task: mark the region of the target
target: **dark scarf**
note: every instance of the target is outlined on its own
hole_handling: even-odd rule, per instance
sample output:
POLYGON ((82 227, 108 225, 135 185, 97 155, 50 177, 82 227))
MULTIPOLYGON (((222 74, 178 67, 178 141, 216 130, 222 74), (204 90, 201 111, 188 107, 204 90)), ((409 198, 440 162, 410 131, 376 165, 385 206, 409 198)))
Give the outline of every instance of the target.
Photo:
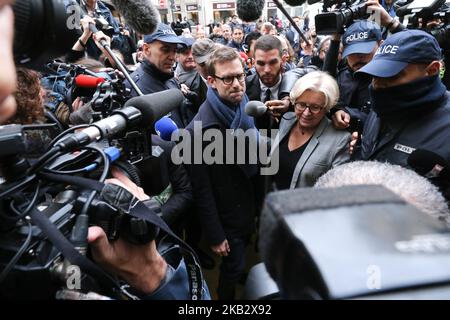
POLYGON ((439 102, 445 96, 446 88, 442 83, 438 75, 435 76, 427 77, 404 84, 383 89, 375 90, 371 84, 369 88, 373 110, 381 118, 401 119, 412 118, 428 113, 441 105, 439 102))
MULTIPOLYGON (((256 134, 255 138, 258 142, 258 134, 252 117, 248 116, 245 112, 245 106, 248 101, 248 97, 245 93, 243 99, 239 105, 233 105, 222 100, 215 89, 208 87, 207 96, 208 101, 214 114, 224 127, 230 129, 241 129, 245 131, 248 129, 254 129, 256 134)), ((255 176, 259 167, 255 164, 244 163, 246 164, 237 164, 246 174, 249 177, 255 176)), ((246 150, 248 156, 249 150, 246 150)))
POLYGON ((245 113, 245 106, 249 100, 245 93, 243 99, 239 105, 233 105, 222 100, 219 96, 216 90, 215 90, 208 86, 207 99, 209 102, 215 115, 219 120, 225 128, 236 129, 240 128, 244 130, 250 129, 255 127, 253 119, 245 113))
POLYGON ((156 78, 163 82, 165 82, 170 79, 174 77, 174 72, 168 73, 163 72, 160 70, 153 64, 147 60, 145 60, 142 62, 144 71, 149 73, 150 74, 151 74, 156 78))

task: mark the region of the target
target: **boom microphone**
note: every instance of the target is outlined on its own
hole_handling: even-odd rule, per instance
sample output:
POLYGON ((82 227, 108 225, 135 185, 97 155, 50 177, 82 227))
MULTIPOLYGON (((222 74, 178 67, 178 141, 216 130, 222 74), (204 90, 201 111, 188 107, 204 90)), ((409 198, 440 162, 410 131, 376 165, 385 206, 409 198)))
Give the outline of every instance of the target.
POLYGON ((142 114, 142 125, 146 126, 149 125, 153 125, 154 122, 166 115, 179 106, 183 101, 184 97, 181 91, 177 89, 170 89, 167 90, 142 96, 135 97, 130 99, 125 103, 125 107, 131 106, 136 108, 140 110, 142 114))
POLYGON ((261 17, 265 2, 264 0, 237 0, 236 4, 237 10, 237 14, 239 18, 246 22, 249 22, 257 20, 261 17))
POLYGON ((150 0, 113 0, 111 1, 120 14, 124 17, 128 25, 129 25, 137 32, 143 35, 150 34, 154 32, 157 26, 160 21, 160 17, 159 13, 153 5, 150 0))
POLYGON ((101 139, 114 137, 114 136, 127 128, 136 126, 147 127, 153 126, 154 123, 163 116, 169 113, 179 105, 183 101, 184 97, 180 90, 173 89, 163 91, 133 98, 127 101, 123 108, 115 110, 112 115, 99 121, 95 122, 88 127, 74 134, 68 136, 60 141, 56 146, 62 150, 69 150, 77 147, 86 145, 90 143, 101 139))
POLYGON ((105 82, 105 79, 100 77, 95 77, 88 75, 84 75, 82 74, 75 77, 75 85, 80 88, 97 88, 97 86, 101 83, 105 82))
POLYGON ((245 113, 248 115, 256 118, 261 116, 265 114, 266 113, 268 108, 267 107, 265 104, 260 101, 254 100, 252 100, 247 103, 245 107, 245 113))

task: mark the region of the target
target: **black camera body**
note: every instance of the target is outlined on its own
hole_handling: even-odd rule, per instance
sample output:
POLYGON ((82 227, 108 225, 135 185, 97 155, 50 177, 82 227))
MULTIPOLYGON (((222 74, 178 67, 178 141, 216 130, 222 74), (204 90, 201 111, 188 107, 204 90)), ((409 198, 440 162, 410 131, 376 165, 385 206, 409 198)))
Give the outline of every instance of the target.
POLYGON ((344 28, 350 26, 355 20, 366 19, 370 16, 367 12, 367 7, 364 0, 348 1, 339 1, 324 1, 323 9, 323 13, 316 15, 315 18, 316 33, 319 35, 328 35, 334 33, 343 33, 344 28), (330 7, 336 4, 336 8, 332 11, 329 11, 330 7))

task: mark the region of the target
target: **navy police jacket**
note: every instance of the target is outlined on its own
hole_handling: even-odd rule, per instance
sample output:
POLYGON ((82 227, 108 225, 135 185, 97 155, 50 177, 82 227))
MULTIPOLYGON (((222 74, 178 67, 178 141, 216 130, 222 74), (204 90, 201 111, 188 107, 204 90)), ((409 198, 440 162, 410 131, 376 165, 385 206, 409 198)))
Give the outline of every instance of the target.
POLYGON ((381 121, 377 114, 373 110, 369 113, 363 130, 360 154, 361 160, 375 160, 383 162, 387 162, 409 168, 407 161, 410 154, 417 149, 423 149, 434 152, 450 162, 450 93, 447 91, 445 95, 440 99, 437 106, 430 106, 430 112, 422 114, 414 118, 406 118, 395 121, 381 121), (378 137, 381 130, 383 130, 380 141, 378 137))

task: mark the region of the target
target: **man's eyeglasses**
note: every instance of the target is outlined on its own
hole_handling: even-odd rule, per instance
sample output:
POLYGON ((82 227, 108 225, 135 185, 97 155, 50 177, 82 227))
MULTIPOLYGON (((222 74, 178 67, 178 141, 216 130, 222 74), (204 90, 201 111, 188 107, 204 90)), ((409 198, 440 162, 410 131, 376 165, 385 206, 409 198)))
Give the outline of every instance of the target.
POLYGON ((222 81, 223 83, 227 85, 231 85, 234 81, 235 77, 239 82, 243 83, 244 82, 246 77, 245 73, 242 73, 237 75, 231 76, 219 77, 215 75, 213 77, 218 79, 222 81))
POLYGON ((302 102, 298 102, 294 104, 296 110, 303 112, 304 111, 308 108, 312 114, 317 114, 321 112, 321 111, 324 107, 317 105, 312 104, 310 105, 306 103, 302 102))

